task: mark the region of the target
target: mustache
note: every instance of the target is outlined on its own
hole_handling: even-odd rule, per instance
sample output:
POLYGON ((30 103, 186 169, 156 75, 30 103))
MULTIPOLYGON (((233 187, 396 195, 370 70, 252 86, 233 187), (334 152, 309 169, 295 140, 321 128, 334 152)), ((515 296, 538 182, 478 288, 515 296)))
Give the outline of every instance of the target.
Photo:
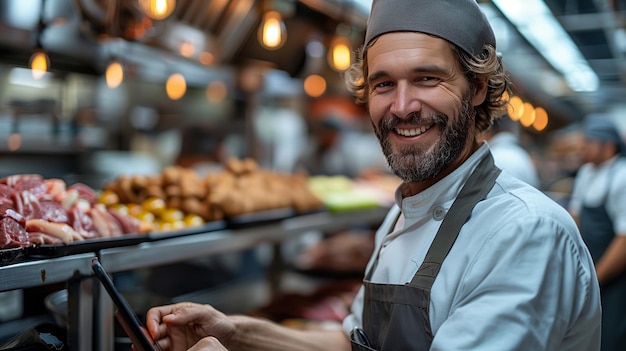
POLYGON ((445 127, 448 123, 448 117, 444 114, 440 113, 436 113, 428 116, 422 116, 422 112, 413 112, 406 117, 402 118, 395 116, 388 118, 384 118, 380 120, 379 125, 379 130, 384 134, 395 130, 399 124, 406 125, 411 125, 420 126, 426 124, 432 124, 437 125, 441 127, 445 127))

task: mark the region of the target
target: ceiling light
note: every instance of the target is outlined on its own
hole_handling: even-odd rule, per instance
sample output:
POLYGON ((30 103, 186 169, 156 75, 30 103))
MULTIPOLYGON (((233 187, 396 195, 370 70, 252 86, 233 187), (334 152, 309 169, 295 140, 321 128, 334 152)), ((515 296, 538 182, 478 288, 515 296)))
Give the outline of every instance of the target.
POLYGON ((142 10, 146 15, 152 19, 157 20, 162 20, 168 17, 174 10, 176 6, 176 0, 139 0, 138 2, 142 10))
POLYGON ((259 29, 258 35, 259 37, 259 41, 264 48, 271 50, 279 49, 285 43, 287 35, 285 25, 279 12, 275 11, 267 11, 263 16, 263 20, 259 29))
POLYGON ((530 103, 528 102, 524 102, 523 107, 523 112, 521 117, 519 121, 524 127, 530 127, 534 122, 536 117, 535 110, 534 106, 530 103))
POLYGON ((107 67, 106 69, 105 76, 106 83, 109 88, 112 89, 116 88, 122 83, 124 74, 122 65, 119 60, 113 59, 107 67))
POLYGON ((540 107, 536 107, 535 110, 535 119, 533 123, 533 126, 537 131, 541 132, 547 127, 549 120, 547 112, 544 108, 540 107))
POLYGON ((187 88, 186 81, 183 75, 178 73, 174 73, 167 79, 166 84, 166 92, 169 98, 173 100, 179 100, 185 93, 187 88))
POLYGON ((41 79, 45 75, 49 68, 49 59, 45 51, 41 48, 34 49, 34 51, 30 59, 29 65, 32 72, 32 75, 35 80, 41 79))
POLYGON ((524 38, 558 71, 564 76, 571 89, 575 91, 596 91, 599 86, 599 79, 575 44, 542 0, 493 0, 494 4, 517 29, 524 38))

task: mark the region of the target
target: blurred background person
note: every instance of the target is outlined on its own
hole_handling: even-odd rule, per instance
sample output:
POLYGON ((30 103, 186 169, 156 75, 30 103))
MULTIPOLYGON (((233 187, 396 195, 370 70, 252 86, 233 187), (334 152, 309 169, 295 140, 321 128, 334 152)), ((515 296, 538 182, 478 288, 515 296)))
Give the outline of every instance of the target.
POLYGON ((584 120, 584 141, 581 151, 582 165, 576 176, 570 204, 570 211, 578 223, 583 238, 593 258, 600 286, 603 313, 602 320, 602 351, 611 351, 626 350, 626 147, 622 136, 614 123, 608 117, 593 115, 584 120))
POLYGON ((491 127, 481 135, 489 144, 496 165, 504 171, 510 173, 517 178, 537 188, 541 187, 535 164, 529 153, 520 145, 519 128, 519 124, 511 119, 507 116, 504 116, 495 122, 491 127))
POLYGON ((310 123, 310 140, 307 148, 296 164, 296 169, 305 171, 311 175, 344 175, 353 176, 355 171, 351 161, 351 151, 346 144, 346 139, 349 138, 349 128, 340 116, 328 115, 310 123))

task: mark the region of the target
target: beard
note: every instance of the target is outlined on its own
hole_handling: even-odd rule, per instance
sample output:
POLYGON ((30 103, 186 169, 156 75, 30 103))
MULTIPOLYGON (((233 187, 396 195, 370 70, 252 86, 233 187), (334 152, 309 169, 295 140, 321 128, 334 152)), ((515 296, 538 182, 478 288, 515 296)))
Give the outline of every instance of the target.
POLYGON ((471 97, 465 95, 462 102, 462 106, 458 118, 452 119, 443 113, 436 113, 430 116, 423 116, 419 113, 412 114, 407 120, 396 117, 382 119, 375 130, 385 156, 390 167, 394 174, 406 182, 423 182, 434 178, 456 159, 461 155, 469 139, 474 137, 470 132, 475 122, 475 111, 471 106, 471 97), (424 118, 438 126, 440 135, 435 145, 418 145, 398 146, 395 151, 389 140, 389 134, 394 132, 398 124, 408 124, 423 125, 424 118))

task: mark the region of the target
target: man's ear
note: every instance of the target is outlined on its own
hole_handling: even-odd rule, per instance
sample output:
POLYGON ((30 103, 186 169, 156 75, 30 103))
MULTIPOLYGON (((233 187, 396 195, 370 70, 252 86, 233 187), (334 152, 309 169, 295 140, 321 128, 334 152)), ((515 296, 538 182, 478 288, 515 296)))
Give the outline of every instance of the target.
POLYGON ((475 90, 474 95, 472 98, 472 106, 478 106, 482 104, 485 100, 487 93, 488 84, 488 80, 487 76, 477 76, 475 82, 475 90))

